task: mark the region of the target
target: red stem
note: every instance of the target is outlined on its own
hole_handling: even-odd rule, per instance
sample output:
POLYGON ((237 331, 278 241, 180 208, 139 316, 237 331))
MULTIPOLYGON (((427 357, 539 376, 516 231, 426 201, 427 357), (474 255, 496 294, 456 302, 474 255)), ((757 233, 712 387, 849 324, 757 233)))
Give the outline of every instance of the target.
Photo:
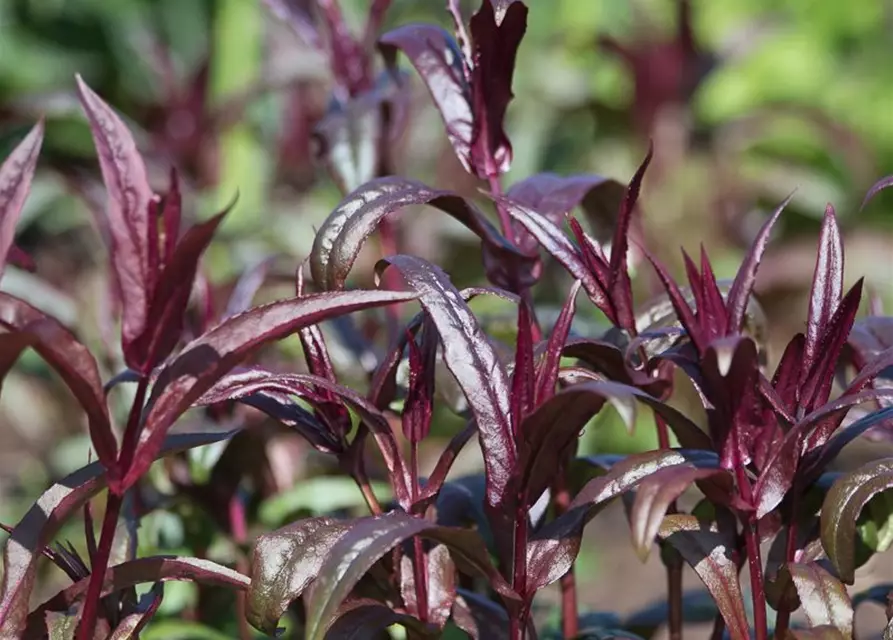
MULTIPOLYGON (((508 241, 514 244, 516 240, 511 222, 511 218, 506 209, 500 204, 496 202, 496 207, 500 222, 502 233, 508 241)), ((500 178, 498 174, 491 174, 488 178, 491 195, 498 197, 503 195, 500 178)))
MULTIPOLYGON (((575 575, 573 565, 560 580, 562 617, 562 631, 564 638, 573 638, 579 635, 579 618, 575 575)), ((566 476, 563 470, 558 475, 553 487, 556 518, 566 511, 571 501, 570 496, 566 483, 566 476)))
MULTIPOLYGON (((797 545, 796 546, 797 533, 798 489, 795 485, 790 512, 790 524, 788 528, 787 534, 785 558, 786 563, 794 562, 797 545)), ((774 636, 778 639, 782 639, 786 636, 789 626, 791 613, 790 609, 786 604, 786 597, 782 602, 777 615, 776 620, 774 636)))
POLYGON ((517 615, 512 615, 510 621, 510 640, 524 640, 529 606, 526 589, 527 564, 526 559, 528 531, 528 518, 526 508, 526 496, 520 496, 515 511, 512 587, 521 596, 522 604, 517 610, 517 615))
MULTIPOLYGON (((747 515, 743 526, 750 577, 754 614, 754 623, 756 635, 756 640, 767 640, 768 633, 766 603, 763 581, 761 556, 758 536, 756 515, 754 511, 750 511, 747 515)), ((736 474, 739 492, 743 501, 747 504, 752 504, 753 498, 750 483, 743 465, 739 459, 736 464, 736 474)))
POLYGON ((141 416, 149 384, 149 376, 145 375, 139 379, 135 396, 131 407, 120 450, 118 462, 118 471, 121 479, 127 474, 133 461, 138 444, 141 424, 141 416))
MULTIPOLYGON (((230 527, 233 540, 237 545, 244 545, 248 539, 245 506, 236 489, 228 505, 230 527)), ((237 600, 237 609, 239 624, 239 640, 251 640, 253 635, 247 620, 248 605, 246 592, 241 591, 236 594, 237 600)), ((237 560, 237 570, 244 574, 248 573, 250 569, 246 558, 239 552, 237 560)))
MULTIPOLYGON (((415 536, 413 540, 414 548, 413 566, 417 608, 421 622, 427 622, 429 617, 427 584, 428 580, 426 556, 420 536, 415 536)), ((420 492, 419 479, 418 450, 418 443, 413 439, 410 444, 410 469, 412 488, 412 503, 418 502, 420 492)))

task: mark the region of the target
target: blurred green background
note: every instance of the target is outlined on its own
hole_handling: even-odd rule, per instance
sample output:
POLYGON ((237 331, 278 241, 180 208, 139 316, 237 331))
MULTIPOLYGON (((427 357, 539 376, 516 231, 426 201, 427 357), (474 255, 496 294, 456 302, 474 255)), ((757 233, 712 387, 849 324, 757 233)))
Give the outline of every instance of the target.
MULTIPOLYGON (((763 216, 796 189, 759 275, 758 290, 769 323, 769 354, 803 326, 817 232, 827 202, 835 205, 846 236, 848 281, 866 275, 867 285, 893 309, 893 189, 858 211, 867 188, 893 168, 893 3, 885 0, 692 0, 688 19, 674 0, 529 0, 529 27, 519 53, 507 126, 515 157, 506 185, 537 172, 596 173, 627 182, 652 139, 657 153, 642 195, 643 238, 664 260, 678 268, 680 246, 695 252, 704 243, 721 277, 731 277, 763 216)), ((314 127, 326 112, 331 81, 326 55, 306 44, 258 0, 0 0, 0 154, 5 155, 41 114, 47 116, 47 136, 33 191, 19 228, 19 244, 36 259, 37 275, 10 268, 2 285, 61 317, 101 354, 109 351, 101 321, 105 250, 92 219, 104 201, 89 132, 74 95, 76 72, 126 117, 144 151, 154 183, 163 190, 169 168, 176 165, 184 180, 188 218, 209 216, 239 193, 239 200, 206 262, 211 281, 224 282, 269 255, 279 255, 291 271, 308 254, 316 227, 343 196, 315 156, 314 127)), ((89 445, 73 405, 39 360, 27 356, 5 381, 0 411, 0 520, 13 523, 49 481, 85 463, 89 445)), ((476 198, 479 185, 461 172, 425 90, 414 76, 409 120, 394 153, 396 172, 476 198)), ((461 287, 482 282, 478 252, 467 234, 431 211, 415 211, 410 224, 399 225, 400 247, 442 263, 461 287)), ((325 495, 342 496, 337 479, 315 477, 318 460, 298 445, 282 484, 299 487, 260 513, 266 525, 279 525, 296 512, 315 512, 313 483, 323 482, 325 495)), ((646 419, 632 438, 608 411, 584 436, 583 453, 632 450, 654 442, 646 419)), ((144 524, 148 548, 171 550, 186 544, 188 513, 164 513, 144 524)), ((393 0, 384 28, 421 20, 451 27, 441 0, 393 0)), ((568 279, 552 267, 537 299, 546 308, 559 305, 568 279)), ((497 334, 512 317, 509 307, 478 302, 475 306, 497 334)), ((171 584, 163 606, 172 614, 187 606, 191 587, 171 584)), ((341 0, 348 21, 360 30, 368 0, 341 0)), ((445 416, 428 445, 436 453, 458 423, 445 416)), ((374 249, 354 269, 357 284, 370 284, 374 249)), ((588 303, 579 303, 578 331, 600 321, 588 303)), ((657 289, 643 269, 635 281, 643 301, 657 289)), ((360 504, 351 484, 343 497, 348 506, 360 504)), ((102 364, 113 374, 117 357, 111 352, 102 364)), ((611 215, 588 222, 609 227, 611 215)), ((478 3, 463 2, 466 17, 478 3)))

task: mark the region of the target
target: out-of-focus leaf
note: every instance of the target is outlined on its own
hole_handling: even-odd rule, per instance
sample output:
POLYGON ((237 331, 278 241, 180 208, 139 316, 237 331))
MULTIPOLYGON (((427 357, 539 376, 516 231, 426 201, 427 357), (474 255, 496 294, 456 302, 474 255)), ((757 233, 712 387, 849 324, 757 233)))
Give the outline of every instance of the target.
POLYGON ((879 180, 869 189, 864 198, 860 208, 863 209, 879 192, 892 186, 893 186, 893 174, 879 180))
POLYGON ((459 589, 452 611, 452 618, 458 628, 467 633, 472 640, 509 640, 509 622, 508 615, 502 607, 496 603, 475 593, 459 589))
MULTIPOLYGON (((29 600, 36 576, 36 562, 43 548, 52 540, 64 523, 90 499, 106 486, 107 480, 102 464, 98 462, 86 466, 71 474, 45 491, 14 528, 4 548, 3 557, 4 568, 0 604, 0 639, 7 640, 17 639, 26 619, 29 600)), ((167 438, 162 449, 162 456, 228 439, 236 432, 231 432, 173 434, 167 438)))
POLYGON ((292 601, 298 598, 312 581, 316 579, 321 568, 335 544, 353 525, 353 521, 320 517, 301 520, 275 531, 259 536, 254 547, 251 568, 251 586, 249 591, 246 617, 251 624, 265 633, 271 634, 276 631, 279 620, 292 601))
POLYGON ((412 299, 415 295, 388 291, 349 291, 314 295, 283 300, 254 308, 226 320, 189 344, 161 372, 148 402, 136 457, 123 482, 124 487, 130 486, 147 470, 167 431, 177 418, 227 373, 253 352, 265 344, 284 338, 301 327, 317 323, 330 317, 358 310, 412 299))
POLYGON ((790 574, 800 600, 801 606, 809 624, 814 627, 819 626, 830 625, 838 629, 845 638, 852 638, 853 633, 854 611, 845 587, 817 563, 789 563, 785 568, 790 574))
POLYGON ((264 2, 276 16, 291 27, 306 44, 318 49, 323 47, 317 27, 317 18, 314 11, 315 3, 304 0, 264 0, 264 2))
POLYGON ((818 627, 806 628, 801 628, 789 629, 788 632, 792 637, 798 640, 846 640, 846 636, 843 635, 838 628, 831 625, 823 625, 818 627))
POLYGON ((146 327, 150 294, 154 287, 149 245, 150 236, 149 203, 153 197, 143 160, 127 127, 114 111, 77 76, 79 98, 89 120, 108 196, 107 214, 111 245, 110 250, 115 282, 122 309, 122 339, 125 347, 141 336, 146 327))
MULTIPOLYGON (((652 638, 657 629, 667 623, 669 611, 668 602, 661 600, 634 613, 624 619, 622 627, 638 634, 644 638, 652 638)), ((682 606, 683 620, 688 623, 711 623, 719 612, 715 601, 709 591, 699 589, 694 591, 688 591, 682 595, 682 606)))
POLYGON ((322 640, 340 604, 363 575, 385 554, 403 541, 419 534, 431 538, 448 546, 455 561, 460 568, 464 566, 488 578, 492 587, 506 599, 513 601, 518 598, 493 566, 477 534, 467 530, 439 527, 433 523, 398 511, 383 515, 355 520, 348 532, 343 535, 333 547, 319 571, 307 604, 306 637, 310 640, 322 640))
POLYGON ((30 189, 44 134, 44 123, 41 119, 5 160, 0 167, 0 275, 1 277, 12 247, 17 223, 30 189))
POLYGON ((485 266, 509 271, 519 265, 530 272, 537 258, 522 254, 508 242, 480 211, 467 200, 450 191, 432 189, 416 181, 393 176, 388 176, 367 182, 345 197, 323 223, 315 237, 310 259, 311 272, 316 285, 325 290, 341 289, 364 242, 386 216, 410 205, 429 205, 452 216, 480 237, 485 247, 485 266))
POLYGON ((157 582, 148 593, 146 593, 138 604, 136 611, 125 616, 119 623, 108 640, 137 640, 140 636, 141 631, 145 628, 154 616, 163 599, 163 582, 157 582))
POLYGON ((380 273, 388 264, 396 267, 413 290, 417 291, 422 305, 436 326, 442 341, 444 362, 463 390, 477 422, 487 475, 487 501, 492 506, 499 504, 513 471, 517 453, 511 427, 508 376, 491 343, 478 324, 475 317, 445 273, 438 267, 413 256, 399 255, 382 260, 375 270, 380 273))
POLYGON ((13 296, 0 292, 0 325, 9 332, 0 337, 0 381, 25 348, 31 347, 58 372, 87 415, 91 439, 100 460, 107 468, 114 469, 117 453, 117 442, 111 427, 110 419, 97 363, 87 348, 76 339, 74 335, 53 318, 13 296))
POLYGON ((719 531, 714 524, 704 522, 693 516, 676 514, 665 517, 658 533, 659 537, 674 547, 692 567, 703 582, 713 597, 725 621, 732 640, 746 640, 750 638, 749 627, 738 580, 738 569, 732 555, 735 549, 734 532, 719 531))
POLYGON ((668 508, 679 496, 695 482, 712 476, 725 475, 728 482, 729 493, 731 493, 731 478, 726 471, 718 469, 706 469, 681 465, 661 469, 639 483, 636 488, 636 496, 629 516, 631 527, 633 545, 640 559, 644 562, 648 556, 668 508))
POLYGON ((856 521, 865 504, 879 492, 893 488, 893 459, 884 459, 869 463, 837 480, 827 494, 821 510, 821 539, 828 557, 844 583, 852 584, 854 580, 855 558, 856 521))

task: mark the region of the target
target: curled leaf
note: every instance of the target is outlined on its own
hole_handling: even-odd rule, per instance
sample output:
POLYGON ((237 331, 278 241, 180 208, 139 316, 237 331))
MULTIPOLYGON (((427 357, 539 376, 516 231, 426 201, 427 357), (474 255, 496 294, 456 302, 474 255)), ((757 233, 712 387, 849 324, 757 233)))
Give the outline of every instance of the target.
POLYGON ((808 563, 789 563, 786 568, 794 583, 804 614, 812 627, 829 625, 838 629, 843 637, 848 639, 853 637, 854 611, 845 587, 816 562, 808 563))

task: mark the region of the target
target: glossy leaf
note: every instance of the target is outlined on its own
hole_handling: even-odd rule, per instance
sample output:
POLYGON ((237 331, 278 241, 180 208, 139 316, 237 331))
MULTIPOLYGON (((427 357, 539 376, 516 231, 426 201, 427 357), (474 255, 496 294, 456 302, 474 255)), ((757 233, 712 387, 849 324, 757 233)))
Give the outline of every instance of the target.
POLYGON ((575 303, 581 284, 578 279, 572 286, 559 315, 549 335, 544 356, 537 369, 536 382, 536 388, 534 396, 534 406, 538 406, 554 395, 562 352, 567 341, 575 311, 575 303))
POLYGON ((747 617, 743 604, 743 597, 738 580, 738 569, 732 555, 735 549, 734 536, 729 536, 730 532, 717 530, 716 525, 701 521, 696 516, 678 514, 666 516, 657 534, 679 552, 703 582, 713 597, 725 621, 732 640, 748 640, 750 636, 747 617))
POLYGON ((0 275, 1 277, 12 249, 16 226, 19 220, 24 204, 29 193, 44 135, 44 123, 42 118, 30 131, 27 135, 13 150, 0 166, 0 275))
POLYGON ((21 300, 6 293, 0 293, 0 324, 8 333, 0 337, 3 356, 0 360, 0 380, 26 347, 31 347, 57 372, 71 391, 87 416, 91 439, 100 461, 109 469, 113 469, 117 455, 117 442, 112 429, 104 392, 96 360, 87 348, 77 340, 73 334, 56 320, 21 300))
POLYGON ((325 640, 365 640, 369 638, 378 638, 380 634, 390 627, 399 624, 415 631, 424 637, 425 632, 430 630, 424 624, 411 616, 395 611, 391 606, 368 598, 357 598, 346 601, 338 610, 336 619, 325 635, 325 640))
POLYGON ((457 627, 466 633, 473 640, 509 640, 509 621, 507 612, 495 602, 476 593, 465 591, 460 589, 453 608, 452 617, 457 627))
POLYGON ((503 127, 503 122, 508 105, 512 98, 512 80, 518 48, 526 30, 528 9, 523 2, 513 2, 507 6, 498 20, 491 0, 483 0, 479 9, 472 17, 469 24, 473 50, 473 65, 471 77, 472 109, 474 116, 471 140, 472 168, 479 178, 485 179, 503 174, 509 170, 512 158, 512 148, 503 127))
MULTIPOLYGON (((37 562, 42 549, 53 539, 63 524, 87 502, 107 485, 107 478, 101 463, 96 462, 74 472, 45 491, 14 528, 4 548, 3 557, 4 568, 0 601, 0 639, 7 640, 17 639, 26 619, 30 595, 36 578, 37 562)), ((204 445, 229 439, 236 431, 209 433, 188 433, 172 435, 167 438, 161 453, 166 455, 204 445)))
POLYGON ((189 344, 161 372, 148 401, 136 456, 124 480, 124 487, 131 486, 148 468, 168 429, 185 411, 220 379, 253 352, 265 344, 284 338, 304 326, 311 325, 331 317, 366 308, 412 299, 414 295, 387 291, 349 291, 287 299, 257 307, 228 319, 189 344))
MULTIPOLYGON (((425 554, 426 568, 427 617, 427 621, 439 629, 443 628, 451 613, 456 597, 456 572, 448 548, 444 545, 440 544, 435 546, 425 554)), ((420 618, 420 610, 416 597, 416 587, 413 567, 414 559, 405 554, 401 560, 401 594, 409 612, 416 618, 420 618)))
POLYGON ((375 230, 385 217, 411 205, 429 205, 452 216, 480 237, 485 246, 485 263, 492 255, 492 261, 506 265, 492 264, 491 268, 509 268, 514 264, 524 264, 528 270, 532 269, 535 258, 521 254, 510 244, 478 209, 464 198, 450 191, 433 189, 417 181, 393 176, 368 181, 344 198, 323 223, 315 237, 310 258, 311 273, 317 286, 325 290, 341 289, 365 241, 375 230))
POLYGON ((826 209, 822 227, 819 248, 811 290, 803 365, 803 369, 808 371, 817 357, 820 346, 819 342, 823 335, 842 298, 844 269, 843 245, 833 207, 829 204, 826 209))
POLYGON ((857 470, 846 474, 836 481, 826 496, 821 511, 821 539, 828 557, 844 583, 852 584, 854 580, 855 562, 856 520, 866 503, 879 492, 893 488, 893 459, 888 458, 872 462, 861 467, 857 470))
POLYGON ((153 281, 149 259, 149 204, 154 195, 149 185, 145 166, 130 132, 118 115, 77 75, 78 92, 82 106, 88 117, 108 196, 107 214, 111 245, 110 250, 117 292, 122 308, 122 339, 125 346, 140 337, 146 326, 153 281))
POLYGON ((138 604, 135 611, 126 615, 118 624, 108 640, 138 640, 141 632, 148 624, 154 616, 161 604, 163 597, 163 582, 156 582, 150 591, 143 596, 138 604))
POLYGON ((634 547, 640 559, 644 562, 647 558, 669 507, 682 494, 696 481, 719 475, 724 475, 728 482, 729 493, 731 493, 731 477, 724 470, 700 468, 686 465, 678 465, 661 469, 639 482, 636 488, 635 497, 629 516, 634 547))
POLYGON ((789 563, 787 567, 799 597, 802 609, 809 623, 813 627, 827 625, 837 628, 845 638, 852 638, 853 632, 854 614, 850 599, 844 586, 817 563, 789 563))
POLYGON ((507 373, 488 339, 479 326, 475 317, 445 273, 438 267, 414 256, 401 255, 388 258, 379 263, 377 269, 379 273, 388 265, 392 265, 399 270, 411 288, 417 292, 422 305, 437 328, 443 345, 443 360, 463 391, 477 422, 488 480, 487 501, 492 506, 499 504, 514 467, 516 456, 516 447, 512 433, 510 417, 509 383, 507 373))
POLYGON ((381 516, 376 516, 355 520, 349 531, 333 546, 328 557, 320 569, 307 606, 306 637, 310 640, 322 640, 338 607, 358 581, 377 561, 398 544, 416 535, 424 535, 448 546, 458 566, 470 567, 490 579, 491 586, 506 598, 514 599, 514 594, 492 565, 477 534, 471 531, 439 527, 433 523, 401 512, 392 512, 381 516))
POLYGON ((279 620, 293 601, 297 599, 317 576, 335 544, 353 525, 352 521, 320 517, 301 520, 275 531, 259 536, 254 545, 251 567, 251 586, 249 591, 246 617, 253 626, 270 635, 276 631, 279 620))

